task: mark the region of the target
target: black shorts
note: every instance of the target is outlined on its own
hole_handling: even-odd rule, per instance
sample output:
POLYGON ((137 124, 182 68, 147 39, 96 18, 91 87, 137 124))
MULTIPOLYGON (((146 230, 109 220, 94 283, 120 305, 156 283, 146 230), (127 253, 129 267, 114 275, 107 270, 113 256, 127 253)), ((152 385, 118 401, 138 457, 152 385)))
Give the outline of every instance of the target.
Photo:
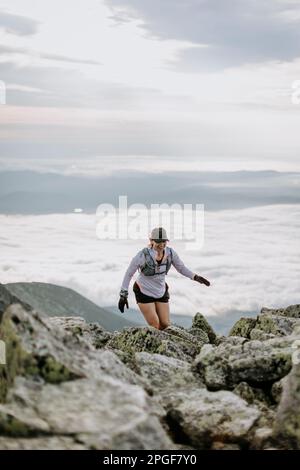
POLYGON ((155 297, 148 296, 141 292, 141 291, 137 283, 135 282, 133 286, 133 289, 137 303, 143 303, 162 302, 166 303, 168 302, 170 297, 169 294, 169 290, 168 292, 169 287, 166 282, 166 287, 165 292, 163 296, 159 298, 153 298, 155 297))

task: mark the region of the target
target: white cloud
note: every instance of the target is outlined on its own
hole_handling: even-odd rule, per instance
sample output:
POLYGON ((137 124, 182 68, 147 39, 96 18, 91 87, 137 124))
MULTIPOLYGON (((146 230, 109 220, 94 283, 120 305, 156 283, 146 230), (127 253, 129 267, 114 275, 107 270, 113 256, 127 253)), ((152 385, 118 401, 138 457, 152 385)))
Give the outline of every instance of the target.
MULTIPOLYGON (((205 244, 203 250, 196 252, 186 251, 184 242, 171 243, 188 267, 209 279, 213 285, 208 288, 184 278, 173 267, 166 279, 170 287, 171 297, 171 312, 193 316, 198 310, 207 315, 225 314, 237 309, 246 312, 250 310, 258 312, 262 306, 279 307, 299 302, 300 254, 298 237, 300 209, 299 205, 279 205, 232 211, 205 212, 205 244)), ((147 241, 99 240, 95 236, 96 221, 94 217, 86 214, 69 214, 63 215, 53 214, 37 216, 8 216, 0 215, 1 235, 0 274, 2 283, 24 281, 49 282, 70 287, 104 307, 117 304, 119 290, 123 276, 132 257, 145 245, 147 241)), ((132 308, 137 306, 132 291, 133 279, 130 286, 129 302, 132 308)))

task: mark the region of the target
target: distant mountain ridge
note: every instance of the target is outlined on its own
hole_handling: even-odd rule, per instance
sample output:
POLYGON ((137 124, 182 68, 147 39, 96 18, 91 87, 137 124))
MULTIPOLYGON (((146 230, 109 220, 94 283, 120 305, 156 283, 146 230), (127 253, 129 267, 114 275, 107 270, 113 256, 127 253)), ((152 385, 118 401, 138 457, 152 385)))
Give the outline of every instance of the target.
POLYGON ((98 176, 92 177, 84 176, 66 175, 55 173, 40 173, 32 171, 2 171, 0 175, 0 213, 15 214, 67 213, 73 212, 75 208, 81 208, 88 213, 93 213, 101 202, 117 205, 120 193, 128 196, 128 204, 138 202, 145 204, 201 203, 205 205, 206 210, 237 209, 272 204, 291 204, 300 203, 300 195, 299 191, 300 173, 283 173, 271 171, 201 172, 181 172, 149 173, 134 171, 120 171, 108 176, 98 176))

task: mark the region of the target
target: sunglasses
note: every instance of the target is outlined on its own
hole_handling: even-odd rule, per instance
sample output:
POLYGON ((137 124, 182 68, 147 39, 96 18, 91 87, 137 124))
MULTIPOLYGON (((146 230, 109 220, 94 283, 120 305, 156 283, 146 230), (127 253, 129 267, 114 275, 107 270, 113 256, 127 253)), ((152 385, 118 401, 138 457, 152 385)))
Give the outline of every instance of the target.
POLYGON ((156 243, 164 243, 168 241, 169 240, 159 239, 154 239, 152 240, 156 243))

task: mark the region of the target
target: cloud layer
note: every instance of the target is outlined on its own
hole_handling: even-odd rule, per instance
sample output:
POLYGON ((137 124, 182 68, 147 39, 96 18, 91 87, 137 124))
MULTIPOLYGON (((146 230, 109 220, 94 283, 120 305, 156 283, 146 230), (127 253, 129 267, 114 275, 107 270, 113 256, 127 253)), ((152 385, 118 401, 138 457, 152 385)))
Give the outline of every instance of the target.
MULTIPOLYGON (((194 315, 198 310, 207 315, 229 314, 233 310, 258 312, 262 306, 279 307, 299 302, 300 259, 299 240, 300 205, 286 206, 277 205, 257 208, 205 214, 205 241, 203 249, 195 252, 187 251, 184 241, 171 243, 188 267, 211 280, 211 287, 207 288, 182 277, 173 267, 168 276, 171 296, 171 312, 179 314, 194 315)), ((84 214, 52 215, 37 216, 0 216, 1 232, 0 272, 1 282, 36 281, 53 283, 70 287, 104 307, 117 304, 119 290, 124 274, 131 259, 147 242, 145 233, 145 240, 99 240, 96 236, 96 217, 84 214)), ((131 280, 129 302, 132 307, 136 307, 131 280)))

